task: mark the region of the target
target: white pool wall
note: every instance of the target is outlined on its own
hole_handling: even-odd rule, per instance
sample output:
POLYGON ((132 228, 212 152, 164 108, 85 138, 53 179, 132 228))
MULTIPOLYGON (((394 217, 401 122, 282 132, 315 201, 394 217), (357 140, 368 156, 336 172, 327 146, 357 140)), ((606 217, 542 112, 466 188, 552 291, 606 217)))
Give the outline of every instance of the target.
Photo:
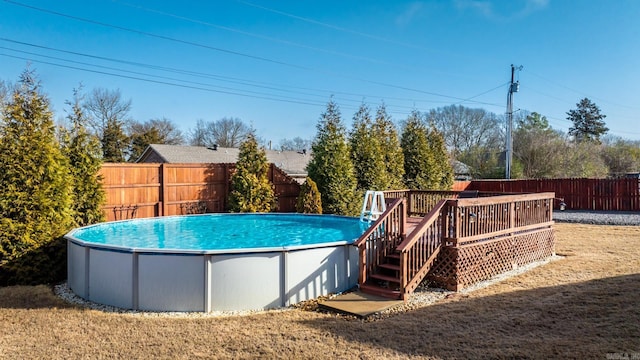
POLYGON ((321 296, 344 291, 358 285, 358 253, 356 248, 347 242, 341 242, 284 248, 226 250, 222 251, 183 251, 135 249, 104 246, 86 242, 67 234, 68 250, 68 285, 75 293, 86 300, 127 309, 154 311, 196 311, 200 312, 266 309, 282 307, 321 296))

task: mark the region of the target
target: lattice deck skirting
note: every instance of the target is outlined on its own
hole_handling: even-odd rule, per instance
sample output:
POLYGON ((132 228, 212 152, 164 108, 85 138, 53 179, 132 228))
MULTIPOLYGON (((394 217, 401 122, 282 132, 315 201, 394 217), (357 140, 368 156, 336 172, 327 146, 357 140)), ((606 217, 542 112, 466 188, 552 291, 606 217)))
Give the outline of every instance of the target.
POLYGON ((441 286, 454 291, 458 291, 473 284, 530 263, 542 260, 555 255, 555 236, 553 227, 511 235, 503 236, 498 238, 455 247, 453 246, 443 247, 438 258, 427 278, 437 286, 441 286))

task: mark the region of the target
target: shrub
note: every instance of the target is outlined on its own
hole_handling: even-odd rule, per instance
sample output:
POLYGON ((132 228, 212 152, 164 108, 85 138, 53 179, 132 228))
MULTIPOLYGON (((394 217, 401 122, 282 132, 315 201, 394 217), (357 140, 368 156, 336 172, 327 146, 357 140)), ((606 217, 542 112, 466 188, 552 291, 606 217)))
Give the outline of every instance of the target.
POLYGON ((306 213, 321 214, 322 212, 321 195, 319 191, 315 182, 308 176, 305 181, 301 187, 299 197, 298 195, 296 206, 296 211, 299 213, 306 213))
POLYGON ((233 212, 269 212, 276 208, 276 199, 274 193, 273 187, 268 178, 268 172, 269 164, 267 161, 265 150, 259 147, 254 136, 250 134, 245 141, 241 144, 239 156, 236 167, 231 179, 231 192, 229 196, 229 210, 233 212))

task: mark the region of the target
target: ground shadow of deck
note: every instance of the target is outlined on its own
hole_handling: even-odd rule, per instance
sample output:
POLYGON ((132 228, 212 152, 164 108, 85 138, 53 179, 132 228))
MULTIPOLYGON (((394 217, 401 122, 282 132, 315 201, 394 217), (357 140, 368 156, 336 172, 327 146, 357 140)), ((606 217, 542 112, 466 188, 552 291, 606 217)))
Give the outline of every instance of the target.
POLYGON ((302 321, 308 327, 333 333, 349 342, 358 342, 386 348, 402 356, 422 356, 438 358, 466 358, 480 356, 490 358, 603 358, 612 353, 637 353, 640 348, 640 308, 636 305, 640 296, 640 273, 564 285, 525 290, 484 297, 468 299, 461 297, 373 322, 351 321, 337 321, 331 317, 302 321))

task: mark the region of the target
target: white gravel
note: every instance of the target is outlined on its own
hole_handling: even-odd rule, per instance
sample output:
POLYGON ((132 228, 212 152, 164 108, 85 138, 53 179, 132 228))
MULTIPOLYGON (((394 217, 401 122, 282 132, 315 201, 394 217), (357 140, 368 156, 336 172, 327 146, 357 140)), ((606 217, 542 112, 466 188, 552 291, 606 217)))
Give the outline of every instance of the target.
POLYGON ((553 211, 553 220, 557 222, 582 223, 586 224, 609 225, 617 225, 640 226, 640 212, 607 211, 590 211, 568 210, 563 211, 553 211))
POLYGON ((200 318, 249 315, 259 313, 268 312, 281 312, 294 310, 292 308, 283 308, 267 310, 225 311, 201 312, 162 312, 142 311, 125 309, 101 304, 86 300, 78 296, 69 288, 67 282, 54 286, 54 293, 63 300, 69 303, 90 309, 104 312, 125 314, 127 315, 145 317, 165 317, 188 318, 200 318))

